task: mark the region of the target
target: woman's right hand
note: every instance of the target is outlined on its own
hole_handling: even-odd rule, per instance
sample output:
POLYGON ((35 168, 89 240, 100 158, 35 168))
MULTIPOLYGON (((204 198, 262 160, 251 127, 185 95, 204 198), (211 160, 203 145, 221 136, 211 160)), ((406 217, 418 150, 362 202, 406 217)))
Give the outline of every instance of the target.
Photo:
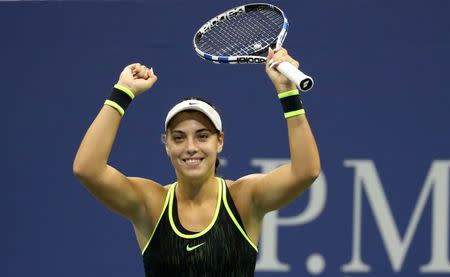
POLYGON ((139 63, 135 63, 129 65, 125 67, 121 73, 117 84, 128 88, 132 91, 135 96, 137 96, 141 94, 152 87, 157 80, 157 76, 153 73, 153 68, 147 68, 146 66, 139 63))

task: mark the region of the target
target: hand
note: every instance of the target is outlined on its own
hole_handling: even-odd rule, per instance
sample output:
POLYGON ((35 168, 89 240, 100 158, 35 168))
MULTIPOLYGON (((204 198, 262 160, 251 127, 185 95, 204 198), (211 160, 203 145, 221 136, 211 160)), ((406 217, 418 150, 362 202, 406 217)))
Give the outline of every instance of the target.
POLYGON ((139 63, 135 63, 129 65, 125 67, 121 73, 117 84, 124 86, 128 88, 132 91, 135 96, 137 96, 141 94, 152 87, 157 80, 157 76, 153 73, 153 68, 147 68, 146 66, 139 63))
POLYGON ((276 50, 269 48, 269 52, 267 58, 265 69, 267 74, 271 80, 275 87, 277 93, 280 93, 296 89, 296 85, 279 72, 276 69, 277 65, 285 61, 290 63, 297 68, 299 67, 299 62, 295 60, 290 56, 288 54, 287 50, 283 48, 280 48, 276 50))

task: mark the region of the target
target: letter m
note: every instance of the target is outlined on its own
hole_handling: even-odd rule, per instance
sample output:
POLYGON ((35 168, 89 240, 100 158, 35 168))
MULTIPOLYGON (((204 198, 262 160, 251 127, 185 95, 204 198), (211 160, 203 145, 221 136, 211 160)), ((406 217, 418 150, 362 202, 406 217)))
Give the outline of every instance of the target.
MULTIPOLYGON (((450 273, 449 249, 449 178, 450 160, 433 160, 403 237, 400 236, 399 232, 375 166, 371 160, 344 160, 344 166, 354 168, 354 192, 353 235, 352 258, 350 262, 342 266, 342 271, 347 273, 356 272, 370 272, 370 266, 361 260, 361 226, 362 204, 362 193, 365 192, 379 230, 392 267, 395 273, 401 271, 404 260, 409 248, 425 206, 428 200, 432 200, 432 220, 431 257, 429 262, 420 267, 420 273, 450 273)), ((406 184, 402 189, 408 190, 406 184)))

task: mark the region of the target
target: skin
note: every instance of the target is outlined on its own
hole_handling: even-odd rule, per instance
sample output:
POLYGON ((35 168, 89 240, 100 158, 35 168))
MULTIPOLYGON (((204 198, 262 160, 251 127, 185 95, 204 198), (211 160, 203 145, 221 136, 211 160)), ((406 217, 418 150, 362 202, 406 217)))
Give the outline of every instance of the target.
MULTIPOLYGON (((138 243, 142 251, 149 239, 162 210, 168 187, 149 179, 127 176, 107 163, 121 120, 120 114, 112 107, 104 105, 86 133, 77 152, 73 165, 74 173, 93 196, 113 211, 127 218, 132 222, 138 243)), ((213 217, 217 199, 218 188, 214 173, 216 156, 222 151, 224 144, 224 134, 217 132, 207 117, 198 112, 181 112, 172 119, 164 140, 166 152, 172 163, 177 177, 178 184, 175 192, 177 197, 179 216, 182 225, 187 229, 193 231, 201 231, 209 225, 213 217)), ((314 181, 320 173, 320 162, 318 150, 306 116, 302 115, 286 119, 290 152, 290 162, 266 174, 251 174, 234 181, 227 179, 227 184, 248 235, 256 246, 259 241, 263 217, 266 213, 280 208, 290 203, 300 196, 314 181)), ((140 64, 132 64, 124 68, 117 83, 127 87, 137 96, 150 89, 158 79, 152 70, 140 64)), ((265 72, 271 80, 277 93, 293 90, 296 86, 275 70, 277 63, 286 61, 298 67, 299 63, 291 57, 284 48, 274 51, 269 51, 265 72)))

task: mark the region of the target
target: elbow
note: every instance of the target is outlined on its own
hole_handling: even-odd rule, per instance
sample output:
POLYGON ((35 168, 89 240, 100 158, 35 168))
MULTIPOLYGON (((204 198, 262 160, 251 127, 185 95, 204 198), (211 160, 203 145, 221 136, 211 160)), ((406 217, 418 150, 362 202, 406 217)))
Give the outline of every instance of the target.
POLYGON ((84 179, 84 177, 88 175, 88 171, 84 165, 76 160, 73 163, 72 168, 74 176, 78 178, 79 179, 84 179))
POLYGON ((312 163, 310 165, 307 170, 306 175, 306 176, 310 183, 310 185, 314 183, 314 182, 319 176, 321 172, 321 165, 320 160, 318 157, 317 159, 313 159, 312 163))
POLYGON ((309 175, 310 183, 312 184, 319 176, 321 172, 321 167, 320 162, 316 162, 318 163, 309 170, 309 175))
POLYGON ((312 185, 319 176, 320 174, 320 167, 317 167, 319 168, 307 172, 303 177, 303 182, 307 183, 308 187, 312 185))
POLYGON ((310 187, 315 181, 319 176, 321 172, 321 169, 320 164, 316 164, 318 165, 309 168, 298 171, 297 178, 297 183, 298 183, 300 187, 310 187))
POLYGON ((321 172, 321 167, 319 163, 318 165, 313 168, 310 173, 310 177, 313 183, 317 178, 318 178, 321 172))
POLYGON ((72 168, 74 176, 78 178, 80 181, 84 182, 88 180, 94 179, 96 175, 95 171, 93 167, 86 163, 81 162, 76 159, 74 160, 72 168))

